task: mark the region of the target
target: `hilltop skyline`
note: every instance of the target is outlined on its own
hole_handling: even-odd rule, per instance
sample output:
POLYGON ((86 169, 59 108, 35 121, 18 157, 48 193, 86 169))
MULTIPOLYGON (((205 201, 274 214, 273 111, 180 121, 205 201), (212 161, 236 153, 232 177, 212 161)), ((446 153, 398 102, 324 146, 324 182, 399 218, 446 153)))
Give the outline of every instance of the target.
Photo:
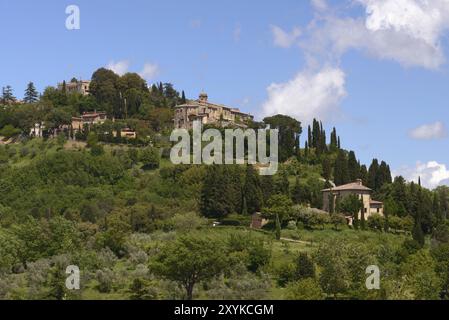
POLYGON ((328 134, 333 126, 337 127, 346 149, 353 149, 365 164, 376 158, 387 160, 392 166, 393 172, 416 182, 419 176, 426 187, 449 184, 449 159, 447 126, 449 93, 448 86, 447 43, 449 4, 441 0, 426 3, 416 0, 301 1, 263 2, 251 3, 191 1, 187 3, 179 1, 157 2, 135 1, 131 8, 127 2, 75 1, 81 12, 81 29, 69 31, 65 27, 65 8, 72 3, 64 0, 57 4, 2 0, 0 4, 0 26, 7 31, 2 38, 8 49, 0 52, 0 86, 11 85, 17 97, 21 98, 28 82, 33 81, 41 93, 46 86, 74 77, 88 79, 98 67, 107 67, 118 73, 137 72, 149 82, 173 82, 177 88, 185 90, 188 98, 196 99, 199 92, 205 89, 211 101, 238 107, 260 118, 282 112, 303 122, 303 129, 315 117, 324 121, 328 134))

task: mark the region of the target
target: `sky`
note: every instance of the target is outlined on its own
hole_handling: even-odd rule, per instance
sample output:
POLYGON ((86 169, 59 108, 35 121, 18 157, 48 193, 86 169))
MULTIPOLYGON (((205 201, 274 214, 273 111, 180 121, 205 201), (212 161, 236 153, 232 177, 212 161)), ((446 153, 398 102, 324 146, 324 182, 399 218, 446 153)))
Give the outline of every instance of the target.
POLYGON ((188 98, 196 98, 201 90, 206 90, 211 101, 226 104, 254 114, 257 119, 280 113, 290 115, 301 121, 305 130, 314 117, 322 120, 328 134, 335 125, 345 149, 354 150, 362 163, 369 164, 374 157, 389 163, 394 174, 417 181, 420 176, 424 185, 430 188, 449 183, 449 67, 448 62, 449 0, 277 0, 216 1, 198 0, 133 1, 79 0, 0 0, 0 26, 2 42, 0 50, 0 86, 12 85, 17 97, 21 98, 27 83, 32 80, 41 92, 45 87, 73 77, 88 79, 97 68, 106 67, 120 73, 137 72, 149 82, 172 82, 178 90, 184 90, 188 98), (70 4, 79 7, 80 29, 67 30, 66 21, 70 14, 65 11, 70 4))

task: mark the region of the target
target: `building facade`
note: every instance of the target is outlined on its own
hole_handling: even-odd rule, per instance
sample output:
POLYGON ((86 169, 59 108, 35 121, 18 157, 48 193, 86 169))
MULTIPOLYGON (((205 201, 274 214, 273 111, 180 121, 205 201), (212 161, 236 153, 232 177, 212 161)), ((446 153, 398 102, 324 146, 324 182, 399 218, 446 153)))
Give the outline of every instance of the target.
POLYGON ((211 124, 225 127, 231 125, 246 127, 246 122, 255 119, 252 115, 244 113, 238 109, 218 104, 210 103, 208 100, 208 95, 205 93, 201 93, 198 100, 190 101, 186 104, 175 106, 175 114, 174 123, 176 129, 185 129, 189 130, 193 128, 193 121, 201 121, 202 125, 211 124))
MULTIPOLYGON (((374 214, 378 214, 383 215, 384 211, 383 203, 378 201, 371 199, 372 191, 373 190, 363 185, 362 180, 359 179, 355 182, 348 184, 327 189, 322 190, 323 198, 323 211, 330 212, 332 207, 335 208, 337 203, 337 199, 343 199, 350 195, 356 195, 362 200, 363 204, 363 209, 365 219, 374 214)), ((359 213, 359 219, 361 219, 362 210, 359 213)))
POLYGON ((84 127, 85 125, 89 126, 89 127, 93 125, 102 124, 107 120, 107 116, 106 112, 99 112, 95 111, 93 112, 87 112, 83 113, 80 117, 72 117, 72 124, 71 124, 73 132, 81 131, 84 127))
MULTIPOLYGON (((66 92, 71 93, 78 93, 84 95, 88 95, 91 81, 81 80, 76 80, 78 81, 74 81, 65 83, 66 90, 66 92)), ((64 83, 59 83, 58 86, 58 90, 63 90, 64 84, 64 83)))

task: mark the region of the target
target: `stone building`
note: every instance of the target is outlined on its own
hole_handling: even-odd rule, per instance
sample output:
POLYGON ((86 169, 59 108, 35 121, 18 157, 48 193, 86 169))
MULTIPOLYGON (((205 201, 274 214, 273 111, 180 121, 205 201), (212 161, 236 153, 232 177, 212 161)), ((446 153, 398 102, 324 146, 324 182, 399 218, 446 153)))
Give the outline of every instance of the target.
MULTIPOLYGON (((65 84, 67 93, 79 93, 83 95, 88 95, 91 81, 82 80, 78 80, 76 81, 72 81, 65 84)), ((63 90, 64 83, 59 83, 58 86, 58 90, 63 90)))
POLYGON ((261 213, 256 213, 252 215, 251 223, 250 227, 254 229, 261 229, 270 222, 268 221, 270 220, 263 218, 263 217, 261 213))
POLYGON ((246 122, 255 119, 252 115, 244 113, 237 109, 222 105, 209 102, 207 94, 203 92, 199 96, 199 100, 189 101, 185 104, 176 106, 174 123, 176 129, 185 129, 189 130, 193 128, 193 122, 197 120, 201 121, 203 125, 209 124, 213 124, 225 127, 231 125, 246 127, 246 122))
MULTIPOLYGON (((132 139, 136 139, 137 137, 137 132, 129 128, 125 128, 121 130, 120 133, 121 138, 132 139)), ((117 137, 118 133, 117 131, 113 131, 113 136, 116 137, 117 137)))
POLYGON ((72 117, 72 123, 71 125, 74 132, 81 131, 84 127, 86 125, 90 126, 89 127, 93 125, 102 124, 107 120, 107 116, 106 112, 99 112, 95 111, 93 112, 86 112, 81 115, 81 117, 72 117))
POLYGON ((30 137, 43 137, 44 129, 45 131, 45 126, 43 122, 39 122, 41 123, 35 123, 34 127, 31 128, 30 133, 30 137))
MULTIPOLYGON (((333 207, 336 208, 337 198, 341 200, 350 195, 356 195, 362 200, 363 204, 363 210, 365 215, 365 219, 374 214, 378 214, 383 215, 384 213, 383 203, 378 201, 371 199, 372 191, 373 190, 363 185, 362 180, 359 179, 355 182, 344 185, 339 186, 332 188, 322 190, 323 198, 323 210, 329 212, 331 211, 332 200, 333 202, 333 207)), ((361 212, 359 212, 359 219, 361 219, 361 212)))

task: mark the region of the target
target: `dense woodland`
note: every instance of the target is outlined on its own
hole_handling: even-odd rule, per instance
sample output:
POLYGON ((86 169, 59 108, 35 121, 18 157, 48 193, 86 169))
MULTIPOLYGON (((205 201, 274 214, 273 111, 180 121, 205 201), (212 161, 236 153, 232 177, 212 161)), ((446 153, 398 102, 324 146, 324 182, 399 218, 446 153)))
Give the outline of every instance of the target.
POLYGON ((168 158, 171 145, 168 138, 173 126, 174 105, 187 101, 184 92, 179 93, 171 83, 149 85, 138 75, 130 73, 120 77, 107 69, 99 69, 92 75, 91 94, 84 96, 49 87, 40 95, 31 82, 26 89, 24 101, 18 103, 10 86, 3 87, 0 103, 0 136, 10 144, 0 145, 0 299, 291 299, 449 299, 449 188, 444 186, 431 190, 399 177, 392 177, 388 163, 374 158, 369 165, 361 164, 354 151, 345 150, 343 141, 334 127, 328 135, 322 123, 316 119, 307 128, 298 120, 280 114, 249 125, 255 128, 269 126, 279 129, 281 170, 274 176, 260 176, 254 166, 208 166, 172 165, 168 158), (374 190, 373 198, 385 202, 385 216, 363 217, 349 229, 344 215, 356 215, 360 208, 359 200, 350 197, 337 203, 331 214, 322 213, 322 189, 358 180, 374 190), (110 122, 83 131, 73 142, 70 132, 58 132, 59 127, 71 124, 71 117, 93 110, 107 111, 110 122), (70 291, 65 288, 65 267, 76 264, 82 271, 81 291, 70 291), (381 290, 368 291, 365 286, 365 267, 375 264, 381 268, 381 290), (260 231, 249 229, 251 214, 259 211, 271 222, 260 231), (139 138, 133 141, 113 137, 112 131, 126 127, 136 130, 139 138), (45 123, 45 138, 32 138, 29 134, 34 124, 45 123))

